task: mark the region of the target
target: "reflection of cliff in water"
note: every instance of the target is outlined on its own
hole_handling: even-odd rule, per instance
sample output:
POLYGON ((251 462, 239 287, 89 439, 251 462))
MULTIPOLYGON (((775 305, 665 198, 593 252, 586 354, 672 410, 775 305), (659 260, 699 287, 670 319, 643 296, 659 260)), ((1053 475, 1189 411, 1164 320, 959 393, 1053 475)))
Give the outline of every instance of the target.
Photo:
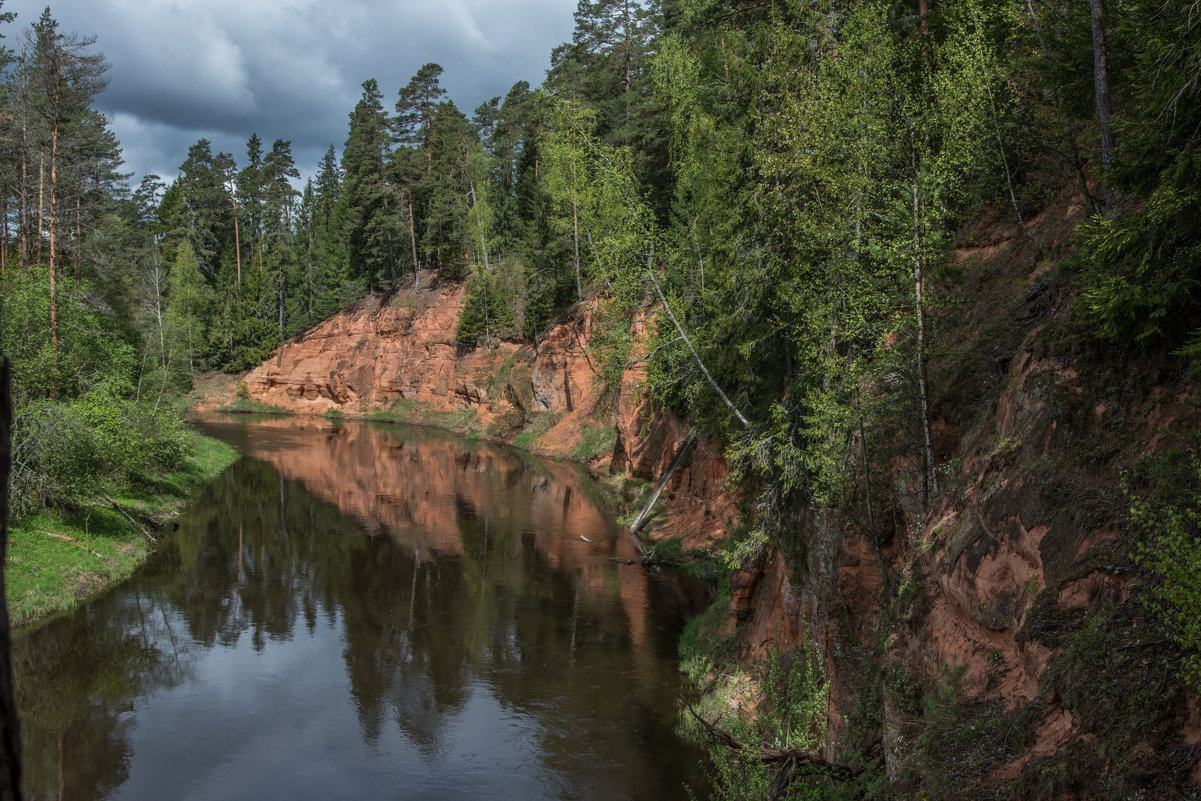
MULTIPOLYGON (((321 421, 278 419, 247 429, 238 445, 246 454, 270 463, 285 477, 300 482, 308 491, 333 504, 373 534, 385 534, 416 549, 419 558, 463 553, 466 543, 461 522, 466 516, 485 519, 503 509, 498 525, 529 538, 553 569, 569 571, 580 586, 602 595, 613 587, 614 568, 610 559, 632 560, 639 556, 632 540, 615 526, 593 481, 573 465, 530 458, 487 444, 470 444, 455 436, 433 429, 371 425, 339 425, 321 421)), ((646 582, 640 578, 621 583, 620 592, 634 642, 641 648, 645 639, 646 582)), ((488 548, 487 532, 483 532, 483 548, 488 548)))
POLYGON ((672 658, 681 602, 675 585, 608 559, 634 557, 633 544, 592 501, 586 478, 567 465, 548 465, 485 446, 472 446, 434 432, 348 426, 315 431, 283 425, 218 431, 253 457, 235 464, 210 487, 138 579, 70 618, 19 640, 16 654, 26 725, 23 732, 34 797, 53 796, 61 781, 73 798, 104 798, 128 779, 139 700, 190 679, 195 654, 214 649, 266 651, 297 638, 334 636, 361 737, 369 746, 401 733, 431 769, 490 708, 535 738, 536 774, 578 796, 650 798, 678 794, 686 768, 655 750, 672 745, 670 685, 678 683, 672 658))

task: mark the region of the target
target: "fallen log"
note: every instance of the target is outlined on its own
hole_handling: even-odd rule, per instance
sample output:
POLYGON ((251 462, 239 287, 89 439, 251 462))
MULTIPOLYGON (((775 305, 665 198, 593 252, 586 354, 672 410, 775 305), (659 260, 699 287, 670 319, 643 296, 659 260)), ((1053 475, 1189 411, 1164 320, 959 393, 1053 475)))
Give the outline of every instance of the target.
POLYGON ((683 442, 679 447, 667 470, 659 481, 647 502, 629 529, 630 535, 636 535, 645 524, 656 502, 695 441, 695 433, 690 431, 683 442))
POLYGON ((782 797, 792 783, 799 777, 809 774, 820 774, 837 781, 852 781, 860 775, 861 770, 829 761, 812 753, 797 749, 781 749, 762 743, 752 745, 741 742, 715 723, 707 720, 680 696, 678 692, 676 694, 692 717, 704 727, 714 741, 727 749, 740 755, 742 759, 750 759, 766 766, 777 767, 777 773, 772 783, 769 798, 774 800, 782 797))
POLYGON ((124 509, 116 502, 107 495, 103 495, 102 498, 121 514, 140 532, 153 544, 157 544, 157 539, 154 537, 124 509))

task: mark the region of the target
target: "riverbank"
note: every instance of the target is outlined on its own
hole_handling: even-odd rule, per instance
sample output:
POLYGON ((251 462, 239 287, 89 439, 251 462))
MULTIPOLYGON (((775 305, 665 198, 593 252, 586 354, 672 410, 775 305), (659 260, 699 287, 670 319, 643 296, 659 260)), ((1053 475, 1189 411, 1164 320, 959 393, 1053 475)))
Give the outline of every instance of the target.
POLYGON ((12 628, 25 628, 69 611, 131 575, 152 554, 158 530, 203 487, 239 458, 236 451, 224 443, 196 434, 191 454, 180 469, 164 475, 152 486, 137 494, 121 493, 94 502, 75 513, 47 511, 10 526, 6 572, 6 594, 12 628))
MULTIPOLYGON (((585 302, 533 342, 494 341, 490 347, 469 347, 456 342, 453 335, 465 301, 464 285, 434 281, 432 273, 417 292, 409 289, 369 297, 280 346, 265 362, 242 376, 208 374, 197 377, 190 404, 196 414, 218 411, 286 411, 301 415, 431 425, 474 438, 511 446, 532 454, 582 463, 599 479, 623 475, 641 483, 660 481, 690 433, 688 425, 658 404, 646 389, 646 354, 652 341, 644 315, 630 323, 630 360, 620 375, 605 374, 594 360, 594 308, 585 302)), ((700 436, 662 491, 659 517, 643 533, 650 541, 680 536, 685 550, 709 549, 736 531, 741 521, 736 496, 727 483, 728 470, 717 443, 700 436)))

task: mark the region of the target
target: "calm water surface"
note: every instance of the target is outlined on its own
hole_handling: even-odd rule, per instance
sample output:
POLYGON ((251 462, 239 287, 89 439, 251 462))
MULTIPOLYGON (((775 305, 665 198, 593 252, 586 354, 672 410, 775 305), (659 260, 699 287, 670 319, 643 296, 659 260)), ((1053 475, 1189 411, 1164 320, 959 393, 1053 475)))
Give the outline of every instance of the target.
POLYGON ((588 479, 572 466, 541 461, 429 430, 286 420, 266 423, 209 423, 205 428, 246 454, 207 489, 136 577, 69 617, 16 640, 14 654, 29 798, 102 799, 670 799, 687 797, 686 784, 703 797, 699 752, 675 736, 676 638, 695 599, 674 579, 610 561, 635 557, 635 548, 588 479))

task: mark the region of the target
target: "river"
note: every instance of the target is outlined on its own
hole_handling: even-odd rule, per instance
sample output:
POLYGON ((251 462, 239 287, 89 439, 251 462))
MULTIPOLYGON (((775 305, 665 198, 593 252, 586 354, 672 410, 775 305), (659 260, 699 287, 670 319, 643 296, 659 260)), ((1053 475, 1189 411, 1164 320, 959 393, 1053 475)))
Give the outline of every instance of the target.
POLYGON ((706 795, 699 750, 678 737, 676 642, 684 620, 696 606, 695 591, 676 578, 613 560, 636 559, 636 549, 593 482, 581 470, 428 429, 290 419, 255 422, 208 422, 203 430, 238 447, 245 457, 220 476, 170 528, 153 557, 134 577, 72 614, 16 639, 13 655, 29 799, 100 799, 672 799, 706 795))

